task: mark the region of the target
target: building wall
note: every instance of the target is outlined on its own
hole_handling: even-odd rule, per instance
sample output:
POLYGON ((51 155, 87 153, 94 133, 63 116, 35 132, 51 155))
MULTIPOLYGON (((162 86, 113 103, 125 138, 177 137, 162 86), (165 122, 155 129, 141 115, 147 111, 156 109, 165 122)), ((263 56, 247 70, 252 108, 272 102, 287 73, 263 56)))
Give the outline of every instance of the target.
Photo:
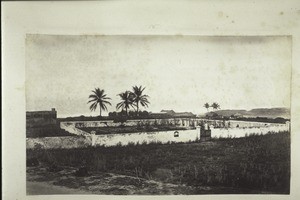
POLYGON ((150 133, 145 132, 135 133, 111 134, 105 135, 94 135, 92 139, 94 147, 95 146, 115 146, 119 144, 126 146, 130 143, 137 144, 137 143, 142 144, 142 143, 146 144, 153 143, 160 143, 164 144, 170 142, 178 143, 179 142, 190 142, 198 140, 200 137, 200 133, 199 129, 189 130, 170 131, 148 132, 150 133), (175 133, 176 131, 178 135, 175 133))
POLYGON ((183 131, 179 131, 178 137, 174 137, 174 131, 166 131, 146 133, 147 132, 133 133, 112 134, 104 135, 91 135, 84 137, 73 136, 59 137, 28 138, 26 140, 26 149, 41 148, 49 149, 70 148, 79 148, 93 146, 115 146, 120 144, 125 146, 131 143, 134 144, 140 143, 139 144, 147 143, 148 144, 153 142, 156 143, 161 143, 176 142, 174 143, 183 142, 190 142, 199 139, 200 131, 194 130, 187 130, 183 131))
POLYGON ((113 127, 117 127, 122 125, 127 126, 136 126, 155 125, 174 125, 184 127, 195 125, 195 126, 199 124, 201 120, 199 119, 179 118, 173 118, 171 119, 148 119, 132 120, 128 120, 122 124, 123 123, 114 123, 113 120, 92 121, 79 121, 61 122, 61 125, 73 125, 78 128, 83 127, 104 127, 108 126, 113 127))
POLYGON ((52 111, 36 111, 26 112, 26 127, 29 128, 34 127, 38 127, 50 125, 55 125, 57 122, 57 113, 55 109, 50 110, 52 111))
MULTIPOLYGON (((174 137, 176 131, 170 131, 152 132, 148 133, 144 132, 136 133, 109 134, 105 135, 96 135, 88 134, 83 137, 74 136, 64 137, 33 138, 26 138, 27 148, 35 148, 37 143, 41 148, 76 148, 92 146, 114 146, 119 144, 124 145, 128 145, 129 143, 140 144, 145 143, 158 142, 162 143, 173 142, 177 143, 180 142, 184 142, 197 141, 200 137, 200 128, 190 130, 178 130, 178 137, 174 137)), ((225 137, 244 137, 251 134, 265 134, 271 131, 271 132, 275 133, 283 131, 289 131, 289 124, 274 124, 271 126, 263 127, 233 128, 211 129, 211 136, 216 138, 225 137)))
POLYGON ((212 129, 211 133, 211 137, 214 138, 223 138, 234 137, 236 138, 248 136, 252 134, 266 134, 269 132, 277 133, 280 132, 285 131, 289 131, 289 126, 285 124, 273 124, 272 126, 260 127, 248 127, 240 128, 242 127, 237 128, 219 129, 212 129))
POLYGON ((71 136, 67 136, 63 137, 50 137, 30 138, 26 138, 26 148, 29 149, 39 148, 48 149, 61 149, 80 148, 87 147, 91 146, 92 143, 90 142, 92 141, 87 138, 83 137, 71 136))
MULTIPOLYGON (((122 125, 128 126, 135 126, 156 125, 154 124, 161 125, 175 125, 181 127, 197 126, 201 124, 202 123, 207 123, 215 128, 233 128, 238 126, 242 128, 245 127, 266 127, 280 125, 282 124, 268 123, 256 122, 244 121, 240 121, 230 120, 226 121, 220 120, 212 120, 193 118, 172 118, 170 119, 148 119, 132 120, 128 120, 122 125)), ((114 123, 113 120, 104 120, 100 121, 79 121, 61 122, 61 126, 68 125, 72 125, 78 128, 83 127, 107 127, 105 126, 116 127, 120 126, 123 124, 121 123, 114 123)))

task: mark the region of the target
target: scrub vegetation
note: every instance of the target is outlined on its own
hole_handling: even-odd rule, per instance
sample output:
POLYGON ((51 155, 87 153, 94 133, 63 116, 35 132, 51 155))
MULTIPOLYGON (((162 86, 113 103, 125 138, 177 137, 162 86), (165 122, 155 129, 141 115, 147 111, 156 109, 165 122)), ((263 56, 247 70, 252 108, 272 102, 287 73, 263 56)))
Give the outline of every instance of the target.
MULTIPOLYGON (((74 149, 58 149, 46 150, 41 148, 27 149, 27 166, 43 167, 47 166, 49 170, 58 169, 62 170, 66 167, 73 167, 78 169, 77 173, 84 172, 81 176, 87 176, 102 172, 107 173, 121 174, 138 178, 158 181, 166 183, 180 184, 195 188, 203 187, 222 188, 229 188, 224 190, 207 191, 207 193, 271 193, 288 194, 290 181, 290 132, 282 132, 280 133, 269 133, 265 135, 252 135, 242 138, 225 138, 213 139, 208 142, 176 143, 160 144, 156 143, 146 144, 130 144, 127 146, 101 147, 94 147, 74 149)), ((192 194, 203 193, 203 191, 192 190, 192 194)))

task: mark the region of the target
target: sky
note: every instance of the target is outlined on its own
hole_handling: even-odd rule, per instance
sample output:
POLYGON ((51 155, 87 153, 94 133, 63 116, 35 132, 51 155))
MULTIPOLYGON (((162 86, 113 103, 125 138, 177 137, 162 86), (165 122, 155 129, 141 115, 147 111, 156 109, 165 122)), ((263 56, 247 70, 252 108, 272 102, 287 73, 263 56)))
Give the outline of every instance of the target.
POLYGON ((99 109, 94 112, 89 111, 88 97, 95 88, 104 89, 107 96, 111 98, 112 106, 108 106, 108 112, 103 112, 103 116, 116 110, 116 105, 120 100, 117 95, 127 90, 132 90, 132 85, 147 87, 143 92, 149 96, 150 106, 140 109, 158 113, 161 109, 172 109, 178 112, 192 112, 196 114, 204 113, 206 109, 202 106, 207 102, 210 104, 214 102, 220 103, 221 109, 244 109, 280 107, 290 107, 291 52, 291 37, 283 36, 234 36, 230 37, 220 36, 115 36, 102 36, 48 35, 32 34, 26 36, 26 110, 31 111, 57 109, 58 117, 77 116, 81 115, 92 116, 99 115, 99 109))

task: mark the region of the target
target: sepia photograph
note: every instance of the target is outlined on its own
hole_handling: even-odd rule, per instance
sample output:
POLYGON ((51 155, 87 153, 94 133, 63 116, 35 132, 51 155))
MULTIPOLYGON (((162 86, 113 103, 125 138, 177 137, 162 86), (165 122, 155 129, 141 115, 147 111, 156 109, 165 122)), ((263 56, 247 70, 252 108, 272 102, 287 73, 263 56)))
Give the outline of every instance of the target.
POLYGON ((113 36, 99 35, 61 35, 27 34, 25 43, 26 117, 26 195, 79 194, 124 195, 191 195, 214 194, 290 194, 291 161, 290 110, 292 55, 292 41, 290 36, 159 36, 117 35, 113 36))
POLYGON ((159 1, 116 0, 108 1, 1 1, 1 90, 2 199, 9 200, 80 200, 141 199, 234 200, 245 199, 252 200, 300 200, 300 123, 300 86, 300 4, 298 0, 231 1, 209 0, 196 1, 172 0, 159 1))

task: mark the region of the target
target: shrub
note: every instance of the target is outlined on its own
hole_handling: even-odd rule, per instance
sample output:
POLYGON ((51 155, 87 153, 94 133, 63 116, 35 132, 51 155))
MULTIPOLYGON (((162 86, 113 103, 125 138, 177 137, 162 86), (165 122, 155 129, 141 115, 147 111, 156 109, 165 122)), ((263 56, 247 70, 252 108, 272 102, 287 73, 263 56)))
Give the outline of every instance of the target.
POLYGON ((87 167, 80 167, 75 173, 74 175, 80 177, 88 176, 89 175, 87 167))
POLYGON ((37 158, 28 158, 26 161, 26 166, 29 167, 34 167, 39 165, 39 162, 37 158))

